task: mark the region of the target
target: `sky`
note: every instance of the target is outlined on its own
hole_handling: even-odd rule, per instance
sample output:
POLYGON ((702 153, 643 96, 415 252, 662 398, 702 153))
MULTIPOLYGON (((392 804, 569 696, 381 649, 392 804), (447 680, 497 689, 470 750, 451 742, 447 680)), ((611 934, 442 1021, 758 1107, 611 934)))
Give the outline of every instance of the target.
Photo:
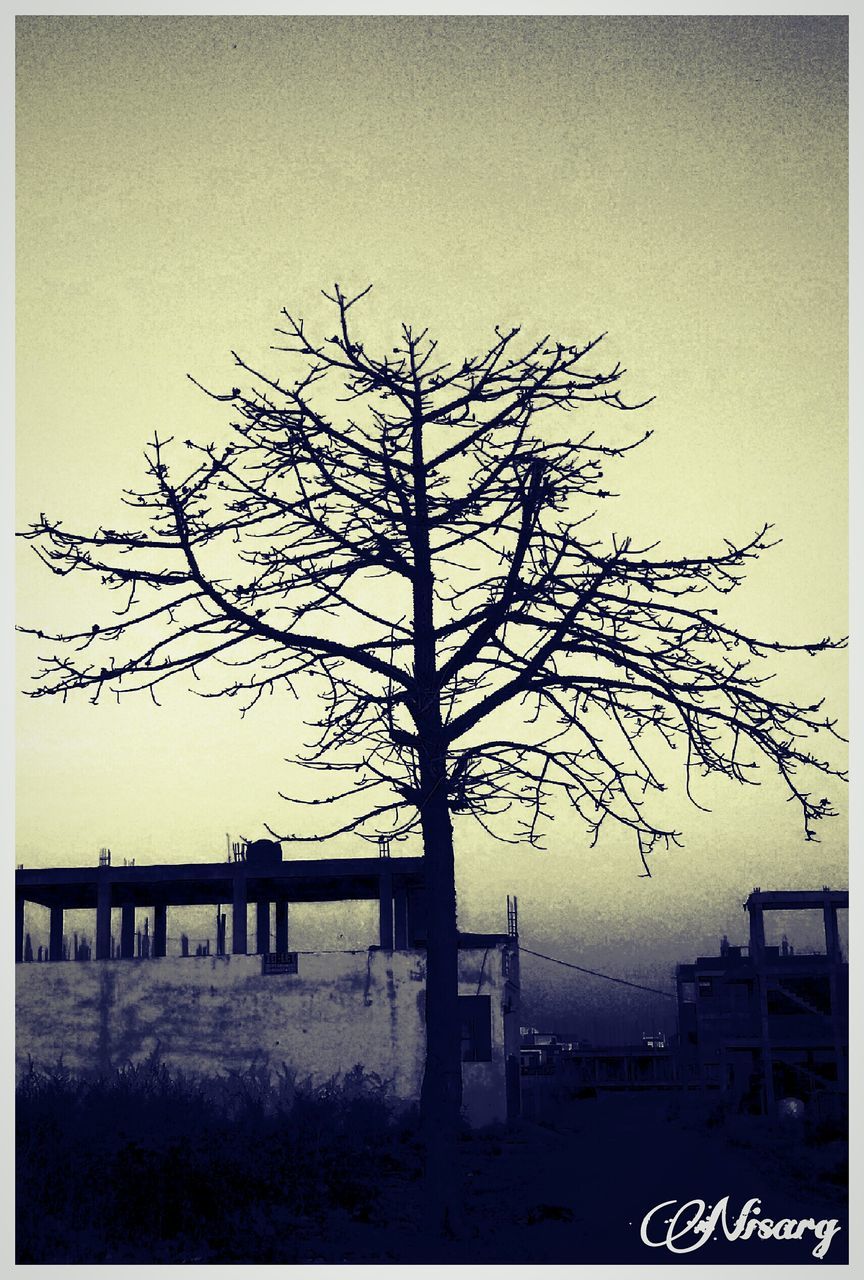
MULTIPOLYGON (((425 326, 454 354, 485 347, 497 322, 576 341, 604 332, 609 359, 626 365, 625 392, 655 399, 639 416, 653 438, 615 471, 617 529, 675 552, 711 550, 773 521, 782 540, 725 605, 729 621, 767 636, 797 641, 846 634, 847 403, 846 20, 839 17, 22 17, 17 22, 17 528, 45 512, 75 528, 118 518, 120 492, 141 480, 143 447, 155 432, 208 440, 225 420, 188 380, 232 385, 232 348, 276 371, 279 358, 269 350, 282 306, 327 324, 322 287, 375 285, 363 315, 371 340, 384 342, 403 320, 425 326)), ((831 789, 841 813, 809 844, 778 783, 756 789, 708 788, 709 815, 669 797, 685 846, 655 857, 649 881, 626 839, 610 834, 593 849, 566 810, 557 811, 545 852, 496 844, 467 818, 456 822, 460 926, 502 930, 506 893, 518 894, 524 945, 614 974, 667 983, 673 964, 747 937, 742 903, 751 889, 847 885, 846 798, 839 783, 831 789)), ((276 791, 291 787, 285 760, 302 732, 297 704, 276 699, 241 722, 232 703, 203 702, 178 683, 160 701, 17 700, 17 862, 28 866, 91 865, 106 844, 116 860, 181 861, 224 857, 226 839, 290 825, 276 791)), ((75 581, 54 579, 21 544, 17 572, 18 621, 47 628, 89 618, 95 602, 75 581)), ((779 663, 776 689, 826 702, 846 726, 846 659, 843 653, 779 663)), ((549 1019, 609 992, 567 970, 525 960, 526 990, 549 1019)), ((38 646, 21 640, 17 685, 28 688, 38 646)))

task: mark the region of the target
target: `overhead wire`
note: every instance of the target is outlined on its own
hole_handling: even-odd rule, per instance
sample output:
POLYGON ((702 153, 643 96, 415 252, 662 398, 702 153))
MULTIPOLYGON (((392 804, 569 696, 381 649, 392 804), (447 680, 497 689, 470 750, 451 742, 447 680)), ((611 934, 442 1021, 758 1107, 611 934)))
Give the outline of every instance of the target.
POLYGON ((671 999, 678 998, 675 993, 635 982, 590 969, 559 958, 540 953, 525 947, 518 943, 521 952, 558 964, 585 974, 625 986, 659 995, 671 999))

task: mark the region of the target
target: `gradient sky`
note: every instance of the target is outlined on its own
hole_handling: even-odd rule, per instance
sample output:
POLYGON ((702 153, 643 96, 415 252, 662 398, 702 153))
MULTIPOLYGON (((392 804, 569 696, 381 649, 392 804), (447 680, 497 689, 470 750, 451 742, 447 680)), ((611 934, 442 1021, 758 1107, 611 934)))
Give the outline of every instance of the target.
MULTIPOLYGON (((783 538, 727 607, 730 621, 793 642, 846 632, 846 19, 837 17, 430 17, 27 17, 18 19, 17 223, 17 527, 44 511, 73 527, 117 519, 119 491, 140 479, 142 447, 154 431, 209 439, 220 411, 185 379, 232 385, 231 347, 277 370, 279 357, 266 353, 282 305, 327 324, 321 287, 376 285, 362 318, 370 339, 383 341, 402 319, 428 326, 455 355, 486 345, 494 324, 515 322, 574 341, 606 330, 609 362, 623 361, 631 397, 657 396, 640 417, 655 437, 616 471, 616 529, 676 551, 706 551, 773 521, 783 538)), ((623 837, 606 836, 595 850, 562 810, 543 853, 495 844, 467 819, 456 820, 461 926, 502 928, 506 892, 517 892, 525 945, 622 974, 663 972, 728 936, 744 941, 743 901, 750 889, 847 884, 846 796, 832 787, 844 816, 824 826, 822 844, 807 844, 778 784, 756 790, 710 787, 710 816, 669 799, 687 847, 655 858, 649 881, 623 837)), ((290 785, 283 759, 297 742, 296 705, 276 700, 241 723, 231 703, 201 702, 176 684, 154 705, 18 700, 17 860, 29 866, 95 863, 100 845, 143 862, 222 857, 226 838, 291 824, 275 791, 290 785)), ((18 574, 18 619, 37 626, 91 620, 92 601, 74 582, 54 580, 22 546, 18 574)), ((782 663, 782 687, 806 699, 823 692, 845 726, 845 655, 782 663)), ((576 988, 569 975, 536 968, 527 974, 559 1006, 576 988)), ((18 687, 25 688, 34 665, 34 645, 21 643, 18 687)))

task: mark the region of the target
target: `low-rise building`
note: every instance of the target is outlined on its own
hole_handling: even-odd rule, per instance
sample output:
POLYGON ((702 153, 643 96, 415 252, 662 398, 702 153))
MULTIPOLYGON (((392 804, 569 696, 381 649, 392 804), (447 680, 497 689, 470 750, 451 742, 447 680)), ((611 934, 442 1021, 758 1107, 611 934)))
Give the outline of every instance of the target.
POLYGON ((773 1113, 780 1099, 795 1098, 817 1110, 832 1099, 842 1099, 848 1091, 848 964, 841 948, 836 912, 848 907, 848 892, 825 889, 814 891, 753 891, 744 905, 749 912, 750 936, 747 946, 722 946, 719 954, 677 967, 681 1084, 722 1091, 740 1109, 773 1113), (802 954, 785 945, 765 945, 764 915, 765 911, 820 910, 824 922, 825 952, 802 954))
MULTIPOLYGON (((230 862, 126 866, 17 871, 16 876, 16 1052, 19 1069, 54 1066, 60 1058, 71 1071, 97 1074, 157 1054, 166 1065, 194 1075, 219 1075, 256 1065, 289 1069, 314 1088, 359 1066, 382 1082, 396 1101, 418 1101, 425 1057, 425 894, 422 858, 371 858, 283 861, 279 846, 263 840, 230 862), (363 950, 290 951, 288 909, 292 902, 329 902, 376 898, 379 905, 379 943, 363 950), (216 954, 167 955, 167 917, 171 907, 233 903, 230 936, 225 921, 218 932, 216 954), (28 963, 25 911, 29 902, 48 908, 50 915, 49 963, 28 963), (95 950, 64 945, 64 911, 95 910, 95 950), (155 922, 146 951, 135 945, 135 911, 150 908, 155 922), (255 950, 247 951, 247 905, 255 904, 255 950), (271 951, 271 927, 275 911, 276 951, 271 951), (119 916, 119 943, 112 923, 119 916)), ((459 983, 463 1030, 463 1091, 465 1116, 473 1126, 504 1120, 519 1112, 519 969, 517 940, 509 934, 459 935, 459 983)))

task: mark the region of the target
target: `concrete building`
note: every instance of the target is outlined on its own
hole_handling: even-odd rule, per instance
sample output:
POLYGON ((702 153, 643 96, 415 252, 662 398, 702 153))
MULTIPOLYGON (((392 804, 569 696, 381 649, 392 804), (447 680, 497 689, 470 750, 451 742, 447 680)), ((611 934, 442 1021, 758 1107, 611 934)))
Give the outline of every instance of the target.
POLYGON ((642 1045, 593 1045, 570 1037, 536 1033, 523 1034, 520 1052, 522 1076, 555 1076, 560 1083, 575 1087, 590 1087, 600 1090, 634 1090, 677 1087, 678 1079, 676 1055, 665 1043, 665 1035, 644 1035, 642 1045))
POLYGON ((837 912, 848 908, 848 892, 825 889, 814 891, 753 891, 744 905, 749 913, 750 937, 748 946, 722 946, 719 956, 697 958, 695 963, 677 966, 681 1084, 722 1091, 740 1109, 773 1113, 782 1098, 795 1098, 807 1104, 815 1114, 841 1106, 848 1093, 848 963, 841 950, 837 912), (819 911, 824 929, 824 952, 799 954, 787 945, 765 946, 765 911, 819 911))
MULTIPOLYGON (((191 1074, 216 1075, 257 1065, 289 1068, 314 1088, 359 1066, 385 1083, 395 1101, 418 1100, 425 1053, 425 890, 422 858, 366 858, 283 861, 279 845, 261 840, 224 863, 112 867, 105 857, 99 867, 16 871, 17 1062, 19 1070, 62 1062, 76 1072, 104 1072, 158 1052, 164 1063, 191 1074), (366 949, 299 952, 289 950, 290 903, 362 900, 379 901, 379 942, 366 949), (226 917, 217 931, 216 955, 167 956, 167 916, 172 907, 231 904, 230 952, 226 917), (64 961, 64 912, 85 909, 95 912, 95 950, 73 949, 79 960, 64 961), (25 944, 27 903, 49 909, 49 964, 29 963, 25 944), (144 954, 135 944, 135 910, 152 908, 154 927, 144 954), (247 905, 255 904, 254 948, 248 947, 247 905), (275 915, 276 951, 269 948, 275 915), (119 916, 119 943, 112 925, 119 916)), ((463 1023, 463 1082, 465 1117, 475 1126, 508 1119, 519 1112, 519 974, 517 941, 511 934, 460 934, 459 978, 463 1023)))

